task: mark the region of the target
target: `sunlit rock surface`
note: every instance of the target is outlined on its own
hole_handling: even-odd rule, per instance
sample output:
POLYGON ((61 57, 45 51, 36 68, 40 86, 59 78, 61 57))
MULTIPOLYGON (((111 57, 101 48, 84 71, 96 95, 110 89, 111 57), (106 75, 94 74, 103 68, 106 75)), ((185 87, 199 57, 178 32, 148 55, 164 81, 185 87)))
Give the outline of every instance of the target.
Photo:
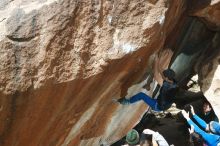
POLYGON ((219 90, 220 88, 220 49, 219 51, 220 43, 220 33, 218 32, 216 32, 210 43, 209 43, 207 51, 206 51, 199 57, 197 61, 196 70, 198 70, 199 83, 201 87, 201 91, 204 93, 205 97, 209 100, 212 105, 217 116, 220 118, 220 103, 218 98, 220 98, 219 90))
MULTIPOLYGON (((161 84, 162 80, 159 73, 168 66, 172 56, 172 52, 175 48, 164 46, 168 38, 175 42, 178 34, 172 36, 171 32, 180 30, 173 29, 181 19, 187 6, 184 0, 122 0, 118 1, 100 0, 0 0, 0 7, 0 96, 0 145, 5 146, 75 146, 79 145, 86 146, 110 145, 125 135, 130 128, 137 124, 141 117, 148 107, 141 102, 131 106, 122 106, 116 103, 112 102, 112 98, 128 97, 141 91, 151 95, 156 84, 150 84, 151 90, 142 89, 147 83, 150 74, 161 84)), ((212 17, 207 17, 205 22, 216 23, 215 30, 218 24, 218 8, 214 13, 210 13, 212 17)), ((212 83, 208 84, 204 83, 202 87, 203 91, 212 94, 212 83)), ((212 7, 217 6, 219 2, 205 4, 211 12, 212 7)), ((200 13, 200 6, 195 12, 195 16, 203 17, 200 13)), ((210 77, 202 75, 201 83, 210 77)), ((214 89, 214 93, 218 93, 218 90, 214 89)), ((214 67, 211 71, 215 72, 214 67)))
POLYGON ((211 86, 207 89, 209 90, 206 90, 205 95, 208 99, 212 105, 218 117, 220 117, 220 100, 219 102, 220 94, 220 66, 219 64, 214 74, 214 76, 211 80, 210 78, 211 82, 211 86))
MULTIPOLYGON (((0 141, 2 146, 51 146, 102 145, 108 145, 119 139, 132 127, 138 122, 143 114, 147 109, 146 105, 139 103, 133 106, 121 106, 112 102, 112 98, 118 98, 124 96, 129 96, 143 90, 142 86, 146 85, 146 78, 142 77, 152 71, 151 63, 147 60, 158 50, 162 48, 166 37, 170 32, 178 21, 185 8, 184 0, 173 1, 175 0, 140 0, 136 1, 132 0, 113 1, 105 0, 96 0, 92 1, 84 0, 9 0, 0 0, 0 73, 0 141)), ((150 90, 148 94, 152 94, 150 90)))

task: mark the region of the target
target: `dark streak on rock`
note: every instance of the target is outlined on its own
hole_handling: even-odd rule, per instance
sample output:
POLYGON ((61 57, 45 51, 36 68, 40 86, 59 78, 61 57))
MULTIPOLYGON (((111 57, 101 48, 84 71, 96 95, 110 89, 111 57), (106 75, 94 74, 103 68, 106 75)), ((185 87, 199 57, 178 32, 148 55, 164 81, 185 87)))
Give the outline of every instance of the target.
POLYGON ((100 13, 97 23, 99 25, 100 29, 103 25, 103 23, 102 25, 104 17, 103 10, 103 0, 101 0, 101 5, 100 3, 101 7, 99 11, 99 15, 100 13))
POLYGON ((9 115, 7 119, 6 117, 7 122, 5 127, 4 128, 3 132, 0 136, 0 145, 4 145, 5 141, 4 142, 5 138, 6 137, 10 134, 14 120, 16 111, 17 107, 16 109, 16 104, 17 98, 19 95, 19 93, 17 91, 12 95, 11 100, 9 105, 11 105, 10 110, 10 115, 9 115))
POLYGON ((5 18, 3 18, 0 22, 0 23, 4 21, 5 20, 7 19, 5 18))
POLYGON ((27 42, 33 39, 34 38, 36 37, 34 36, 33 36, 25 38, 16 38, 12 36, 7 35, 6 37, 11 40, 17 42, 27 42))

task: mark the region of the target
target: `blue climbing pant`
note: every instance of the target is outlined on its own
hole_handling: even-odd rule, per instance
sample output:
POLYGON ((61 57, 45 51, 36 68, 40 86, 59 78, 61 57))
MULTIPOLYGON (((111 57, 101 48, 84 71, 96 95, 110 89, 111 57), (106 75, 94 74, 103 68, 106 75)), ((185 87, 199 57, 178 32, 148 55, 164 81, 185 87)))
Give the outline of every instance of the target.
POLYGON ((156 99, 153 99, 147 95, 141 92, 133 96, 129 99, 128 98, 129 102, 130 103, 134 103, 139 101, 142 100, 147 104, 155 111, 161 111, 161 109, 159 107, 156 99))

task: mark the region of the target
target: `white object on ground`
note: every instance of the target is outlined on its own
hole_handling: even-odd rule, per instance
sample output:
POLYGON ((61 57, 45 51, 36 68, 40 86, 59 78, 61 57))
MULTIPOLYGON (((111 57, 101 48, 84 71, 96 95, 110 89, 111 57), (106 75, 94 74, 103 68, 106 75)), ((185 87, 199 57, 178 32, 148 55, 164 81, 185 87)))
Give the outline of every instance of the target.
POLYGON ((158 144, 160 146, 169 146, 169 145, 163 136, 157 132, 154 131, 149 129, 146 129, 142 132, 145 134, 152 134, 153 138, 158 144))

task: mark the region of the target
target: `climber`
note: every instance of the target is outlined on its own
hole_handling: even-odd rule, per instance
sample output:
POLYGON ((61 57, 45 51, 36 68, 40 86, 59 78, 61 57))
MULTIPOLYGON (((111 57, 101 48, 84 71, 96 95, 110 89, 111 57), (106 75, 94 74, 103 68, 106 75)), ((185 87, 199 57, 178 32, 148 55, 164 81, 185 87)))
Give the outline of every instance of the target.
POLYGON ((147 144, 155 146, 169 146, 169 145, 162 135, 157 132, 153 131, 149 129, 146 129, 142 132, 141 137, 140 137, 138 132, 134 129, 133 129, 129 131, 126 136, 126 142, 127 142, 129 146, 137 145, 140 144, 140 146, 147 144))
POLYGON ((204 140, 208 146, 220 146, 220 134, 219 136, 220 131, 220 127, 219 123, 215 122, 211 122, 208 124, 198 117, 194 112, 193 106, 192 108, 191 106, 191 111, 193 115, 193 118, 199 123, 202 128, 209 132, 213 132, 212 133, 208 133, 200 129, 189 117, 189 111, 188 113, 184 110, 182 110, 183 117, 185 118, 190 126, 194 128, 195 132, 199 134, 204 140))
POLYGON ((175 94, 177 93, 178 89, 178 87, 175 80, 175 72, 171 69, 166 69, 165 71, 164 69, 162 76, 164 80, 161 88, 157 99, 154 99, 145 94, 141 92, 133 96, 129 99, 127 99, 124 97, 117 100, 119 103, 123 105, 135 103, 136 102, 142 100, 147 104, 155 111, 162 111, 166 110, 171 107, 171 106, 174 101, 175 94))

